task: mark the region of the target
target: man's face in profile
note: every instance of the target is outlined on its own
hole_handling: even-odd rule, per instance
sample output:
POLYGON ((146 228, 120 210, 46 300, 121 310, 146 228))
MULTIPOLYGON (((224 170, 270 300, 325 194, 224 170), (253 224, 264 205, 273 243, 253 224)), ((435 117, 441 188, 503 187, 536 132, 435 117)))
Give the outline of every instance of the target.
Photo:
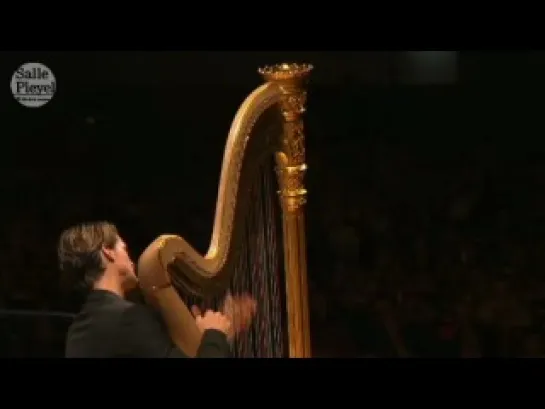
POLYGON ((126 244, 123 239, 119 237, 113 251, 113 262, 122 279, 124 288, 127 290, 133 289, 137 284, 138 280, 135 273, 135 267, 133 262, 129 254, 128 248, 126 244))

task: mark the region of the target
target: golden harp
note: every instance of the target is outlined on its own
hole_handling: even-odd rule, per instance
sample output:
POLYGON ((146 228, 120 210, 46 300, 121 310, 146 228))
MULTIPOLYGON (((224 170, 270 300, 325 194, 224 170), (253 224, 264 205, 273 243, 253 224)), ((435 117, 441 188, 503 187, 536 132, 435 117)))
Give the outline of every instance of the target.
POLYGON ((312 65, 280 64, 258 70, 266 82, 250 94, 239 108, 231 127, 224 152, 211 243, 204 257, 178 235, 162 235, 149 245, 139 258, 138 269, 142 290, 148 300, 153 299, 154 304, 164 313, 175 314, 176 326, 167 325, 174 342, 190 356, 195 356, 201 337, 186 304, 179 296, 192 297, 191 301, 220 295, 231 286, 232 291, 250 290, 258 302, 258 313, 254 325, 254 340, 239 343, 234 355, 246 357, 311 357, 309 324, 304 207, 306 196, 303 181, 306 170, 303 119, 306 101, 306 84, 312 65), (168 271, 173 286, 162 291, 147 285, 154 276, 168 271), (263 204, 254 186, 256 177, 267 192, 279 192, 280 202, 271 195, 268 203, 263 204), (266 219, 268 224, 257 233, 246 226, 242 219, 266 219), (275 181, 269 177, 274 161, 278 189, 274 189, 275 181), (278 222, 279 239, 270 233, 276 225, 270 219, 278 222), (245 287, 236 283, 246 273, 245 287), (258 250, 248 252, 244 249, 248 243, 258 250), (261 279, 261 288, 256 290, 254 283, 261 279), (160 303, 155 292, 162 293, 160 303), (278 252, 272 249, 281 242, 278 252))

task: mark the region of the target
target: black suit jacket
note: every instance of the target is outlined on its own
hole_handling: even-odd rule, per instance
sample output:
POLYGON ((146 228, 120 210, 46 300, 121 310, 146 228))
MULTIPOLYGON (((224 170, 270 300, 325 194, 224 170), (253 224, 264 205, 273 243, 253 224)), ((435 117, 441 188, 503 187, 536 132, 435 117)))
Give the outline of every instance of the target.
MULTIPOLYGON (((186 358, 188 356, 175 346, 161 320, 149 307, 129 302, 115 294, 104 290, 93 290, 89 295, 82 309, 69 328, 67 335, 65 357, 70 358, 186 358)), ((230 349, 225 334, 214 330, 206 330, 196 356, 204 358, 214 358, 229 357, 230 349)))

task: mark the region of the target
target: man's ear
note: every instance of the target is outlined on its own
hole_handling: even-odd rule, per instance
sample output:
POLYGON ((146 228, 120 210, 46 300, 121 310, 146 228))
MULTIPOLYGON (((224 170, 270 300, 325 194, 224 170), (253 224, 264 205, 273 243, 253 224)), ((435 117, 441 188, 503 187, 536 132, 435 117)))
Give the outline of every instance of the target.
POLYGON ((114 250, 103 246, 101 249, 101 252, 107 261, 112 262, 114 261, 114 250))

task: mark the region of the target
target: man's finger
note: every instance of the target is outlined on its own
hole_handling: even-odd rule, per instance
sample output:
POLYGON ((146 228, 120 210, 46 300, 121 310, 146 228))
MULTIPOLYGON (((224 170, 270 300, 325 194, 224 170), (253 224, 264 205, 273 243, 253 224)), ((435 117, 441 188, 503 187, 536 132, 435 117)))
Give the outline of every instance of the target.
POLYGON ((223 301, 221 311, 227 315, 231 315, 233 311, 233 306, 235 303, 234 299, 231 293, 229 291, 223 301))
POLYGON ((232 294, 231 292, 228 292, 225 297, 223 303, 224 306, 228 306, 228 305, 232 304, 235 299, 232 294))
POLYGON ((191 308, 191 312, 195 318, 201 315, 201 311, 199 307, 195 305, 194 304, 191 308))
POLYGON ((250 314, 255 314, 255 313, 257 309, 257 302, 253 299, 249 298, 244 300, 244 309, 250 314))
POLYGON ((257 304, 256 299, 247 294, 245 294, 241 299, 241 303, 247 308, 253 311, 255 311, 257 308, 257 304))

